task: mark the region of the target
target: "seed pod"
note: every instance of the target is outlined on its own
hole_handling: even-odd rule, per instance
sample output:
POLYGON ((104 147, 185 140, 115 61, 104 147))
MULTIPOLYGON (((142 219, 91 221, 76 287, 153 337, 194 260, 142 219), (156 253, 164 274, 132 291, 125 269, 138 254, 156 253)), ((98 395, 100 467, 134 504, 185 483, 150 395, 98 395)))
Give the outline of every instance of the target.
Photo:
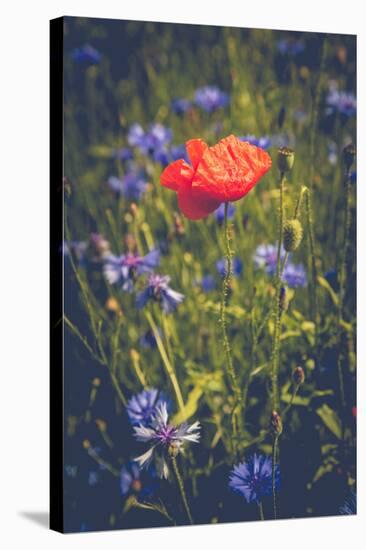
POLYGON ((284 247, 287 252, 291 252, 296 250, 299 246, 301 242, 303 235, 303 229, 300 221, 296 219, 288 220, 284 223, 283 232, 284 247))
POLYGON ((354 145, 355 144, 348 144, 343 150, 343 159, 347 173, 349 171, 354 161, 356 154, 356 149, 354 145))
POLYGON ((271 427, 274 435, 277 436, 281 435, 283 428, 282 420, 280 414, 276 411, 272 411, 271 418, 271 427))
POLYGON ((291 170, 293 166, 294 162, 295 155, 293 150, 289 148, 285 147, 282 147, 278 149, 278 155, 277 160, 278 164, 278 168, 280 172, 284 173, 291 170))
POLYGON ((305 378, 305 374, 303 368, 300 366, 299 366, 295 368, 293 372, 293 382, 298 386, 302 384, 304 382, 305 378))

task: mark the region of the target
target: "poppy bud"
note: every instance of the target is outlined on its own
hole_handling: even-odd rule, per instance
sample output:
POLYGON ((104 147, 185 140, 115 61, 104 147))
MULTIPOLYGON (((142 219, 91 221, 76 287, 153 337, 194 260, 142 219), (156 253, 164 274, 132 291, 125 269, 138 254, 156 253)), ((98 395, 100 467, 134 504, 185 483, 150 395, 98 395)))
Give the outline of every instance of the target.
POLYGON ((349 171, 354 161, 356 154, 356 149, 354 145, 352 144, 348 144, 343 150, 343 159, 346 169, 347 173, 349 171))
POLYGON ((282 420, 280 414, 275 411, 272 411, 271 418, 271 427, 274 435, 277 436, 281 435, 283 428, 282 420))
POLYGON ((294 162, 295 155, 293 150, 289 148, 285 147, 282 147, 278 149, 278 155, 277 159, 279 171, 282 173, 289 171, 292 169, 294 162))
POLYGON ((286 287, 281 287, 279 301, 279 306, 282 312, 285 311, 285 313, 288 309, 289 305, 289 299, 287 294, 286 287))
POLYGON ((301 385, 304 381, 305 380, 305 376, 304 371, 302 367, 299 366, 295 368, 293 372, 293 381, 297 386, 301 385))
POLYGON ((284 247, 287 252, 292 252, 296 250, 300 244, 303 236, 303 229, 300 221, 296 219, 288 220, 284 223, 283 231, 283 235, 284 247))

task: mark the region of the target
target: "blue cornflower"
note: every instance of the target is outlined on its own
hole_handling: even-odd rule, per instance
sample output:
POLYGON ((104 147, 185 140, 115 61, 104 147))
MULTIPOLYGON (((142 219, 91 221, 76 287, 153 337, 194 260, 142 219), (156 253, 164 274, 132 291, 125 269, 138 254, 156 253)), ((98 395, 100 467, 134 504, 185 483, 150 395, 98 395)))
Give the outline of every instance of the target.
POLYGON ((99 480, 99 476, 98 472, 94 471, 90 471, 88 477, 88 484, 91 486, 96 486, 99 480))
MULTIPOLYGON (((277 244, 262 244, 257 247, 253 258, 254 260, 254 264, 256 268, 264 268, 265 272, 269 275, 273 275, 276 273, 277 259, 277 244)), ((281 263, 285 256, 286 252, 282 246, 281 253, 281 263)))
POLYGON ((144 307, 149 300, 154 300, 159 302, 164 312, 169 313, 175 310, 178 304, 184 300, 184 295, 174 290, 169 287, 170 277, 157 274, 151 274, 148 279, 146 288, 139 293, 136 298, 136 304, 138 308, 144 307))
POLYGON ((173 111, 174 112, 179 115, 183 115, 184 114, 192 107, 192 103, 190 100, 183 98, 174 98, 171 103, 171 107, 173 111))
POLYGON ((356 184, 357 182, 357 172, 355 171, 353 171, 350 176, 350 180, 352 184, 356 184))
POLYGON ((157 406, 163 403, 168 403, 166 396, 153 387, 152 389, 145 390, 131 397, 126 408, 129 419, 132 425, 142 425, 146 426, 150 424, 153 419, 157 406))
MULTIPOLYGON (((232 268, 233 274, 235 277, 239 277, 242 273, 243 269, 243 263, 240 258, 236 257, 235 256, 232 260, 232 268)), ((227 266, 227 262, 226 258, 222 258, 218 260, 217 259, 216 266, 217 270, 221 277, 224 277, 226 273, 227 266)))
POLYGON ((158 249, 154 249, 144 256, 140 256, 135 253, 129 253, 119 256, 120 257, 111 254, 105 257, 103 269, 104 275, 108 283, 111 284, 122 283, 122 288, 128 292, 131 292, 136 278, 143 274, 152 272, 160 263, 160 252, 158 249))
POLYGON ((355 95, 352 92, 340 91, 335 87, 332 87, 328 94, 326 98, 326 103, 328 107, 326 111, 327 114, 331 114, 338 111, 339 113, 344 115, 348 117, 352 116, 356 114, 357 103, 355 95))
POLYGON ((114 149, 112 153, 112 157, 119 160, 123 162, 132 160, 133 158, 133 152, 127 147, 123 147, 125 148, 114 149))
POLYGON ((203 276, 199 283, 202 289, 205 293, 207 293, 215 289, 216 287, 216 282, 215 278, 211 275, 206 275, 204 276, 203 276))
POLYGON ((130 492, 133 493, 140 493, 142 488, 142 484, 140 478, 140 470, 135 462, 131 461, 126 465, 122 466, 120 473, 120 486, 122 495, 124 496, 130 492))
POLYGON ((339 509, 340 514, 345 515, 353 515, 357 514, 357 499, 356 494, 354 490, 351 490, 350 493, 349 497, 346 499, 344 503, 339 509))
MULTIPOLYGON (((224 217, 225 205, 223 202, 214 212, 217 222, 221 225, 224 221, 224 217)), ((229 202, 228 209, 228 219, 232 219, 234 215, 236 210, 235 206, 230 203, 229 202)))
POLYGON ((77 476, 78 466, 76 465, 65 465, 65 473, 66 473, 68 477, 74 478, 77 476))
POLYGON ((108 179, 108 183, 110 187, 113 191, 122 195, 129 200, 139 200, 145 192, 148 185, 144 177, 140 172, 136 171, 131 171, 121 178, 119 178, 112 176, 108 179))
POLYGON ((102 55, 94 48, 91 45, 87 44, 79 48, 73 49, 71 56, 74 61, 78 63, 85 64, 97 64, 101 61, 102 55))
POLYGON ((282 39, 277 42, 277 50, 283 55, 287 54, 291 56, 296 56, 303 52, 305 48, 305 44, 302 40, 286 39, 282 39))
POLYGON ((290 288, 294 288, 303 287, 307 286, 307 277, 305 269, 303 264, 295 264, 288 262, 285 267, 282 277, 282 280, 285 281, 290 288))
MULTIPOLYGON (((157 347, 156 339, 152 331, 150 330, 147 331, 141 335, 139 340, 141 347, 148 349, 148 348, 153 349, 157 347)), ((158 330, 160 334, 160 329, 158 329, 158 330)))
POLYGON ((271 139, 268 136, 264 136, 257 138, 253 135, 248 135, 239 137, 239 141, 247 142, 251 144, 266 150, 272 145, 271 139))
POLYGON ((200 436, 200 425, 198 421, 190 425, 186 422, 177 427, 168 423, 168 417, 167 404, 164 402, 157 406, 155 415, 150 427, 142 426, 134 426, 134 435, 138 441, 146 443, 151 443, 152 446, 142 455, 134 459, 138 464, 140 468, 149 466, 152 460, 155 459, 155 465, 157 473, 160 478, 167 478, 169 474, 169 470, 167 458, 168 451, 172 449, 178 453, 181 451, 185 442, 191 442, 198 443, 200 436))
POLYGON ((166 146, 172 141, 172 130, 163 126, 161 123, 155 123, 149 126, 148 130, 145 132, 140 124, 136 123, 131 126, 128 133, 128 142, 131 146, 138 147, 140 151, 143 155, 149 155, 153 156, 158 154, 160 150, 165 150, 166 146))
POLYGON ((171 157, 173 161, 181 159, 183 159, 188 163, 190 163, 187 152, 186 147, 183 143, 179 145, 172 145, 170 149, 171 157))
POLYGON ((214 86, 205 86, 196 90, 195 95, 195 103, 200 107, 206 111, 211 113, 219 108, 225 107, 229 102, 229 97, 226 93, 221 91, 218 87, 214 86))
MULTIPOLYGON (((235 466, 231 472, 229 484, 230 488, 244 496, 248 503, 255 502, 259 504, 265 496, 270 495, 272 491, 272 459, 263 455, 254 454, 247 461, 235 466)), ((275 484, 277 490, 280 484, 280 476, 279 465, 275 466, 275 484)))
POLYGON ((67 258, 72 254, 75 256, 80 265, 85 265, 86 255, 89 244, 87 241, 64 241, 62 245, 62 252, 63 256, 67 258))

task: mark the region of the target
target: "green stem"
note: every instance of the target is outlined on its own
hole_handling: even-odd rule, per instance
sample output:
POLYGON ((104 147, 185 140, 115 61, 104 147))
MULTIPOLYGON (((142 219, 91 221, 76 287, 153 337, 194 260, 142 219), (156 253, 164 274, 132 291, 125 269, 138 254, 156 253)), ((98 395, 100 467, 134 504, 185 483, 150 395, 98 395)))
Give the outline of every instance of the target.
POLYGON ((285 177, 283 171, 280 176, 280 193, 279 216, 279 232, 277 256, 276 276, 275 287, 275 294, 274 313, 275 321, 273 339, 271 363, 272 365, 271 377, 272 381, 272 409, 277 410, 279 406, 278 372, 279 364, 280 341, 281 323, 281 318, 282 314, 280 306, 281 278, 281 253, 283 238, 284 205, 283 202, 285 177))
POLYGON ((264 521, 265 518, 264 517, 263 505, 261 501, 258 505, 259 509, 259 512, 260 520, 264 521))
POLYGON ((183 503, 187 516, 191 525, 193 525, 193 520, 188 503, 184 487, 183 479, 182 478, 179 471, 176 459, 177 458, 173 457, 170 459, 172 460, 173 468, 179 488, 183 503))
POLYGON ((273 442, 272 453, 272 491, 273 505, 273 509, 274 519, 277 519, 277 512, 276 491, 276 481, 275 477, 276 471, 277 449, 278 445, 278 436, 277 434, 274 438, 273 442))
POLYGON ((169 378, 173 387, 176 397, 178 406, 181 412, 185 417, 185 406, 183 398, 177 378, 173 367, 170 361, 162 340, 157 326, 150 312, 144 313, 152 331, 157 344, 158 349, 160 353, 161 357, 169 378))
POLYGON ((285 417, 288 412, 291 408, 293 404, 295 398, 298 392, 299 386, 300 388, 299 384, 296 384, 293 391, 290 402, 288 404, 285 408, 282 413, 282 419, 283 421, 285 417))
POLYGON ((314 322, 315 328, 315 350, 317 350, 318 336, 318 311, 317 288, 317 269, 315 253, 315 245, 314 232, 310 192, 308 188, 306 188, 306 198, 305 205, 309 239, 310 248, 311 266, 311 274, 312 278, 311 289, 311 302, 312 318, 314 322))
POLYGON ((341 326, 344 316, 344 309, 345 295, 347 284, 347 264, 348 252, 350 241, 351 215, 351 189, 350 174, 346 173, 345 183, 346 195, 345 231, 344 238, 344 243, 342 253, 340 269, 340 280, 338 320, 338 325, 337 329, 338 337, 338 346, 339 348, 337 362, 341 405, 344 412, 346 406, 345 392, 344 385, 344 379, 341 356, 341 347, 342 331, 341 326))
POLYGON ((228 376, 234 396, 234 405, 232 413, 233 436, 235 441, 237 437, 237 419, 236 417, 239 413, 241 401, 241 394, 232 360, 231 349, 227 334, 227 329, 226 312, 227 302, 232 276, 232 261, 233 251, 231 250, 230 243, 231 238, 228 223, 228 202, 226 202, 224 206, 224 222, 225 244, 225 252, 226 264, 225 275, 223 280, 221 301, 220 310, 220 321, 222 332, 223 345, 225 354, 226 368, 228 376))

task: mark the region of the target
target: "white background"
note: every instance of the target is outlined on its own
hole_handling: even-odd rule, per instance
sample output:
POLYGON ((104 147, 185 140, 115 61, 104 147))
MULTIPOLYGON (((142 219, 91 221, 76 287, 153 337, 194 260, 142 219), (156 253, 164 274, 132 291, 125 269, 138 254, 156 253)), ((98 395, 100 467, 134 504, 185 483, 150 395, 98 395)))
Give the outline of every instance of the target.
POLYGON ((0 420, 0 547, 6 549, 30 547, 42 550, 48 548, 118 548, 131 546, 135 550, 151 548, 178 550, 191 544, 193 548, 261 548, 268 544, 273 548, 320 549, 324 545, 333 549, 364 548, 365 528, 365 344, 365 267, 364 254, 365 170, 363 133, 365 129, 365 33, 362 3, 354 1, 286 0, 263 1, 225 0, 219 3, 207 0, 143 1, 124 2, 87 0, 22 2, 12 0, 2 3, 0 41, 0 130, 1 134, 0 163, 0 420), (359 249, 358 266, 359 326, 358 365, 359 369, 358 516, 200 527, 72 535, 61 535, 47 530, 48 494, 48 388, 49 378, 48 309, 49 305, 48 242, 48 20, 61 15, 70 15, 184 22, 314 31, 358 33, 358 98, 358 179, 359 249))

